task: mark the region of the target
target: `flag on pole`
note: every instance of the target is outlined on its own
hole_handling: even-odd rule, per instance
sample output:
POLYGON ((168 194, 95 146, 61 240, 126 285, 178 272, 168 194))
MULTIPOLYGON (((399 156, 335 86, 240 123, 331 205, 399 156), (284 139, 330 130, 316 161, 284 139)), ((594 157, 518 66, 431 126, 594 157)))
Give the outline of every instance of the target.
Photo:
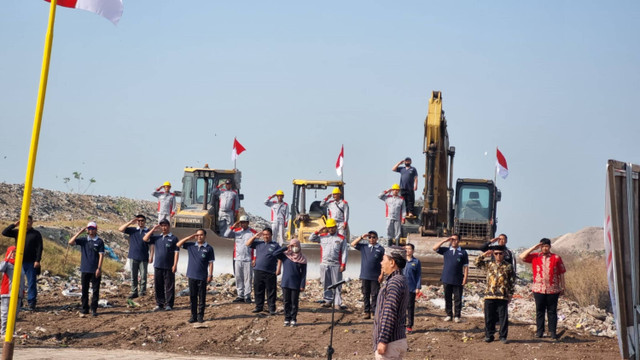
MULTIPOLYGON (((92 12, 104 17, 110 21, 116 26, 119 21, 123 12, 123 4, 122 0, 58 0, 56 4, 64 7, 80 9, 92 12)), ((44 0, 49 2, 52 0, 44 0)))
POLYGON ((505 158, 498 148, 497 147, 497 151, 496 158, 497 156, 496 167, 497 173, 504 179, 506 179, 508 175, 508 169, 507 162, 505 158))
POLYGON ((232 161, 235 161, 241 153, 245 151, 246 149, 238 142, 236 138, 234 138, 233 148, 232 151, 232 155, 231 157, 232 161))
POLYGON ((342 176, 343 163, 344 159, 344 146, 342 145, 340 154, 339 155, 336 164, 336 171, 338 176, 342 176))

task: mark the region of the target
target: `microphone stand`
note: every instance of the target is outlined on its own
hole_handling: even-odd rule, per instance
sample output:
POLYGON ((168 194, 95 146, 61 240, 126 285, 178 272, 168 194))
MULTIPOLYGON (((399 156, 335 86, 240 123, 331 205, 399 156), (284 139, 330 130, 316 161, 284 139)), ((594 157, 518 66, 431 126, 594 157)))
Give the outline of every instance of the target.
POLYGON ((332 289, 333 296, 331 304, 332 312, 331 320, 330 335, 330 341, 329 345, 327 349, 327 360, 332 360, 332 356, 334 353, 334 348, 332 347, 333 335, 334 326, 335 302, 335 298, 336 288, 332 289))
POLYGON ((332 360, 332 355, 334 354, 334 350, 332 346, 333 335, 334 325, 335 305, 336 291, 337 288, 346 282, 346 280, 342 280, 330 286, 329 289, 331 289, 333 294, 331 304, 332 312, 330 332, 330 342, 328 347, 327 348, 327 360, 332 360))

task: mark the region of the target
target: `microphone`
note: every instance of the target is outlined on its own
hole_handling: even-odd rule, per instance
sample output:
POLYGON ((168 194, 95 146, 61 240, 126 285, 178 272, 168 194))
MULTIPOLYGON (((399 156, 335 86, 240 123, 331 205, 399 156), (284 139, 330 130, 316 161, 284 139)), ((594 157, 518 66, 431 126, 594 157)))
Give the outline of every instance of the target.
POLYGON ((343 281, 340 281, 332 285, 327 288, 329 290, 334 289, 343 284, 347 281, 345 280, 341 280, 343 281))

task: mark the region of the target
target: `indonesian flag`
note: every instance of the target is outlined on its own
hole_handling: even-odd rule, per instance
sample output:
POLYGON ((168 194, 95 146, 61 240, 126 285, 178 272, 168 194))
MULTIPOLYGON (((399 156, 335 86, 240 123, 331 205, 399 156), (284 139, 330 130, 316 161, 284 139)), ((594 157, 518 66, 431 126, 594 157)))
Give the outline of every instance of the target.
POLYGON ((232 157, 231 155, 232 161, 235 161, 241 153, 245 151, 246 149, 238 142, 236 138, 234 138, 234 141, 232 151, 232 157))
POLYGON ((340 154, 339 155, 336 164, 336 171, 338 176, 342 176, 343 163, 344 159, 344 146, 342 145, 340 154))
POLYGON ((507 162, 505 158, 498 148, 497 147, 497 151, 496 158, 497 156, 496 167, 497 173, 504 179, 506 179, 508 175, 508 169, 507 162))
MULTIPOLYGON (((109 20, 116 26, 119 21, 123 12, 123 4, 122 0, 58 0, 56 4, 65 7, 86 10, 97 14, 104 17, 109 20)), ((44 0, 50 2, 52 0, 44 0)))

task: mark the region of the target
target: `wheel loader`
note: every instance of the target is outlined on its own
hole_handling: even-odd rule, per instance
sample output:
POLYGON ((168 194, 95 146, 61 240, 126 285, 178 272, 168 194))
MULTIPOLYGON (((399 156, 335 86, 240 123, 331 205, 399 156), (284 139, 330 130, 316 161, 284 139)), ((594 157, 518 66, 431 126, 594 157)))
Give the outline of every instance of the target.
POLYGON ((415 209, 406 209, 419 217, 407 218, 403 227, 403 233, 406 237, 406 241, 413 243, 416 248, 416 255, 422 263, 423 283, 435 284, 439 282, 443 264, 442 256, 433 252, 432 247, 444 238, 457 233, 460 237, 460 246, 469 251, 470 259, 469 280, 482 278, 482 274, 475 270, 472 263, 475 252, 495 236, 497 221, 496 211, 497 202, 501 200, 501 193, 492 179, 458 179, 453 189, 453 161, 455 154, 455 147, 449 145, 449 138, 445 113, 442 107, 442 95, 440 91, 433 91, 429 102, 428 113, 424 123, 424 133, 423 152, 425 156, 425 184, 422 201, 417 201, 415 209))
MULTIPOLYGON (((228 170, 209 168, 208 164, 200 168, 186 166, 184 170, 182 181, 182 191, 175 192, 180 199, 176 213, 172 220, 171 232, 179 238, 190 235, 200 228, 206 229, 207 233, 206 241, 215 248, 215 273, 233 272, 233 249, 234 243, 233 239, 225 238, 218 235, 218 226, 217 222, 219 205, 218 197, 214 195, 214 187, 221 187, 227 180, 231 180, 232 189, 238 192, 240 201, 244 199, 244 195, 240 193, 242 176, 241 171, 236 169, 228 170)), ((180 261, 181 265, 187 257, 183 251, 180 261)), ((241 206, 237 217, 245 213, 241 206)))

